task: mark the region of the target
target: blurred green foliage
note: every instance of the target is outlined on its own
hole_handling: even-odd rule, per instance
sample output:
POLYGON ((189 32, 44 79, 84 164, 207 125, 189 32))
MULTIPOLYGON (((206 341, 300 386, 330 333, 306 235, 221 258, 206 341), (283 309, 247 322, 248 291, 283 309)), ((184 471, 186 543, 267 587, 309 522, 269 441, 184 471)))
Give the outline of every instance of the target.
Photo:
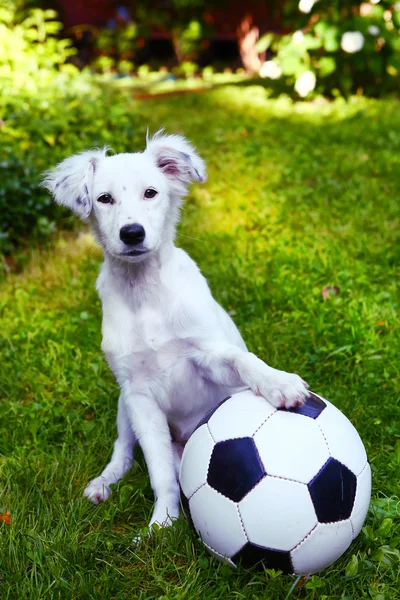
POLYGON ((29 10, 27 14, 19 20, 17 8, 14 4, 0 6, 0 77, 2 84, 2 97, 16 90, 28 88, 34 94, 38 78, 42 84, 47 82, 51 79, 54 69, 63 69, 68 58, 75 53, 70 40, 66 39, 59 39, 58 35, 62 28, 62 24, 55 20, 58 14, 54 11, 36 8, 29 10))
MULTIPOLYGON (((130 5, 131 12, 124 6, 122 12, 117 8, 115 18, 105 27, 94 33, 94 48, 97 55, 93 63, 94 68, 104 73, 111 71, 116 71, 121 74, 126 75, 134 70, 137 51, 145 45, 145 41, 154 30, 163 31, 170 34, 175 54, 175 58, 179 66, 187 62, 191 64, 198 58, 199 54, 201 41, 210 29, 204 20, 204 14, 208 3, 204 0, 170 0, 160 6, 154 5, 148 2, 139 0, 130 5)), ((174 70, 177 74, 185 76, 186 71, 179 68, 174 70)))
POLYGON ((375 96, 399 89, 400 57, 400 3, 392 0, 372 0, 372 2, 348 0, 289 0, 285 4, 285 23, 291 32, 284 35, 266 34, 258 41, 258 48, 260 52, 270 51, 274 56, 273 61, 282 76, 294 87, 299 96, 305 97, 310 93, 319 93, 332 96, 339 95, 348 96, 352 93, 362 93, 375 96), (302 81, 307 81, 307 76, 310 83, 302 86, 302 81))
POLYGON ((47 193, 38 187, 42 172, 52 166, 69 152, 78 151, 88 146, 100 146, 111 142, 112 131, 118 126, 120 141, 132 136, 134 104, 130 93, 100 85, 89 71, 80 72, 65 60, 74 53, 70 41, 57 38, 62 24, 54 20, 57 14, 49 10, 33 9, 26 15, 11 2, 8 8, 2 7, 0 11, 0 138, 1 148, 0 171, 0 253, 12 253, 16 246, 32 240, 44 240, 55 230, 55 223, 63 219, 66 226, 73 220, 51 201, 47 193))
POLYGON ((165 6, 163 10, 144 0, 139 0, 135 5, 135 13, 139 22, 147 25, 148 28, 161 28, 170 32, 175 53, 179 64, 185 61, 192 61, 198 58, 200 45, 201 40, 207 30, 207 26, 203 16, 208 4, 207 0, 170 0, 165 6))
POLYGON ((138 25, 131 20, 122 26, 111 27, 107 27, 100 30, 95 40, 95 47, 98 54, 93 64, 94 68, 102 72, 106 72, 115 69, 122 74, 128 74, 132 71, 134 66, 133 62, 135 51, 138 47, 137 42, 139 31, 138 25))
POLYGON ((72 224, 73 218, 54 204, 45 191, 38 187, 41 177, 41 173, 69 154, 90 147, 95 147, 111 144, 126 147, 134 138, 136 111, 134 100, 128 91, 95 84, 92 78, 82 75, 78 77, 71 88, 52 86, 38 90, 34 97, 20 93, 14 102, 9 101, 3 109, 3 125, 0 129, 2 156, 0 163, 0 174, 2 182, 0 188, 0 252, 11 253, 17 245, 24 244, 25 238, 43 240, 54 230, 54 223, 62 220, 64 225, 72 224), (114 134, 117 129, 118 135, 117 141, 114 134))
POLYGON ((38 161, 30 151, 33 147, 40 153, 41 145, 52 146, 55 140, 49 116, 44 114, 44 109, 52 111, 58 103, 58 110, 62 113, 63 94, 77 73, 73 66, 64 63, 74 52, 70 41, 57 38, 62 25, 54 20, 57 14, 51 10, 33 9, 27 12, 22 12, 16 2, 7 2, 0 9, 0 77, 1 83, 0 106, 1 115, 0 128, 2 154, 0 165, 1 186, 0 191, 0 251, 11 252, 16 241, 28 234, 32 236, 50 234, 54 228, 53 220, 57 212, 44 192, 36 188, 38 161))

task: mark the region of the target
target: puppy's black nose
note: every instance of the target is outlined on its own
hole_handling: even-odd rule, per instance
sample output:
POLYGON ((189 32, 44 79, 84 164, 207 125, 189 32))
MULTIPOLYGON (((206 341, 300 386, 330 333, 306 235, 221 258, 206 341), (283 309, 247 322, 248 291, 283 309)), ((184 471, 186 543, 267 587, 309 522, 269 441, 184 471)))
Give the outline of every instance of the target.
POLYGON ((123 226, 120 230, 120 238, 125 244, 130 245, 136 245, 141 243, 145 238, 145 231, 142 225, 136 223, 123 226))

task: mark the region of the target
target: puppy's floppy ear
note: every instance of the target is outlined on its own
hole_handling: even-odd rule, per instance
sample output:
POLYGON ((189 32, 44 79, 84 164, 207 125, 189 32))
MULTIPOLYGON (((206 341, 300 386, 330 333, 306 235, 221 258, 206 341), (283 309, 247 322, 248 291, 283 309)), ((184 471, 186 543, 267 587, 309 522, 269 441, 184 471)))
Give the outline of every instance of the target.
POLYGON ((206 181, 206 172, 204 163, 190 143, 183 136, 177 135, 163 135, 163 129, 154 135, 151 139, 147 136, 145 153, 151 156, 155 162, 156 166, 169 178, 178 182, 185 186, 195 180, 201 182, 206 181))
POLYGON ((98 166, 99 161, 105 157, 107 149, 101 150, 90 150, 70 157, 59 163, 53 171, 47 171, 41 186, 44 187, 53 195, 56 202, 69 208, 83 219, 89 218, 93 205, 91 195, 91 191, 94 175, 98 166))

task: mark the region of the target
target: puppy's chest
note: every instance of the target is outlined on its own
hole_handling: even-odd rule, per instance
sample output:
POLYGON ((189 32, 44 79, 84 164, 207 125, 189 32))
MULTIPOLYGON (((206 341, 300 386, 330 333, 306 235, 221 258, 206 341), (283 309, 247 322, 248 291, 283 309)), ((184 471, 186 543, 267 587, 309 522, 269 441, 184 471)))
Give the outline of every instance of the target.
POLYGON ((132 346, 134 352, 158 351, 173 338, 173 333, 172 328, 166 317, 166 310, 163 315, 162 308, 155 309, 148 307, 144 307, 137 311, 132 313, 130 328, 130 335, 132 346))
POLYGON ((125 305, 120 304, 116 310, 105 311, 103 315, 103 338, 102 347, 107 355, 122 356, 155 353, 160 350, 174 338, 174 332, 167 316, 167 311, 160 306, 145 306, 134 309, 125 305))
POLYGON ((119 384, 123 385, 125 381, 134 381, 136 386, 148 390, 149 386, 157 399, 165 404, 167 395, 176 389, 176 386, 181 387, 188 378, 193 378, 192 367, 190 360, 190 343, 177 337, 176 332, 168 316, 167 309, 163 313, 157 310, 147 307, 139 311, 133 311, 124 315, 124 319, 116 323, 115 319, 105 327, 103 323, 103 341, 102 346, 110 366, 119 384))

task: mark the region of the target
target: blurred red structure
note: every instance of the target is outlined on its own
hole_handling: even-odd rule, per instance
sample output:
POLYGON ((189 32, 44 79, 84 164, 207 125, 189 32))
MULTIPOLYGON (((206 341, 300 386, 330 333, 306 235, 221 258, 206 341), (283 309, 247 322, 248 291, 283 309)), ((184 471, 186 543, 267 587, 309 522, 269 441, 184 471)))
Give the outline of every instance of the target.
MULTIPOLYGON (((259 29, 261 33, 268 31, 276 31, 280 29, 281 15, 281 10, 277 9, 278 3, 264 2, 244 2, 240 0, 235 0, 229 3, 229 9, 216 11, 207 15, 210 19, 210 25, 213 26, 215 38, 222 40, 232 40, 237 38, 237 31, 238 27, 248 16, 252 16, 252 21, 259 29)), ((282 1, 280 5, 282 7, 284 2, 282 1)))
MULTIPOLYGON (((246 15, 250 14, 261 33, 280 29, 281 11, 284 2, 252 1, 232 0, 227 3, 227 8, 223 10, 219 8, 206 11, 203 16, 205 21, 212 27, 213 33, 212 38, 220 40, 233 40, 237 38, 237 28, 246 15)), ((122 6, 129 9, 132 4, 124 5, 124 3, 113 0, 57 0, 61 10, 61 16, 66 29, 81 25, 102 27, 115 18, 118 7, 122 6)), ((170 33, 166 30, 153 30, 150 36, 154 38, 163 39, 170 38, 170 33)), ((160 5, 160 12, 167 10, 160 5)))
POLYGON ((100 27, 105 26, 107 22, 113 18, 115 14, 117 3, 112 0, 84 0, 58 0, 61 10, 61 17, 66 29, 80 25, 90 25, 100 27))
MULTIPOLYGON (((228 68, 244 67, 248 74, 257 73, 266 55, 257 53, 255 44, 261 35, 268 31, 282 32, 281 23, 285 0, 249 0, 245 3, 241 0, 226 0, 225 5, 220 0, 214 10, 212 3, 206 3, 207 7, 199 18, 208 26, 197 50, 190 55, 182 54, 177 38, 168 26, 157 25, 149 26, 145 35, 136 39, 134 47, 122 59, 134 59, 136 66, 157 60, 165 66, 172 66, 176 60, 180 63, 186 60, 196 60, 201 67, 210 64, 224 64, 228 68)), ((57 0, 60 15, 65 27, 65 32, 73 38, 78 54, 74 59, 76 64, 81 67, 91 62, 98 53, 95 42, 101 30, 106 27, 114 31, 123 30, 125 24, 131 20, 135 21, 135 3, 131 0, 106 0, 57 0)), ((174 13, 169 0, 153 0, 152 11, 157 11, 161 24, 165 14, 165 23, 172 24, 174 13)), ((111 55, 116 52, 111 48, 111 55)), ((103 48, 102 55, 106 54, 103 48)))

